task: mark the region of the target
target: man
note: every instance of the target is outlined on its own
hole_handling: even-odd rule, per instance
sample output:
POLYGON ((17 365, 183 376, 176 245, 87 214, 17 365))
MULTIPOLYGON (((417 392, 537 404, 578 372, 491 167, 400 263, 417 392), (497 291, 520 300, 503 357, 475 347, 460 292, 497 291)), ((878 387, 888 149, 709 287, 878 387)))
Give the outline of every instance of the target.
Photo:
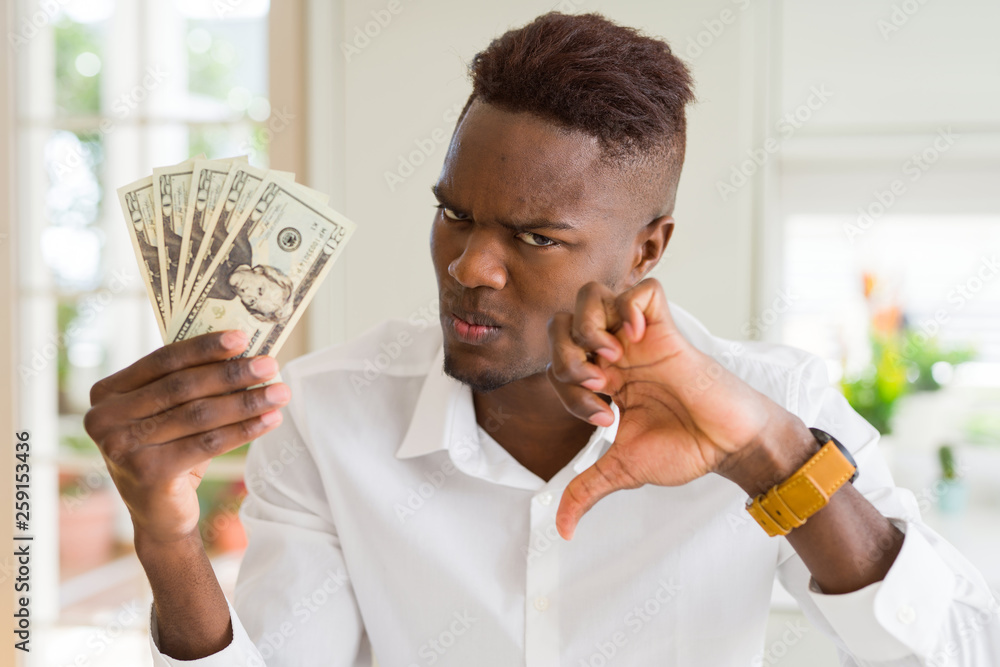
POLYGON ((666 45, 595 16, 548 14, 496 40, 472 62, 473 92, 460 118, 434 192, 440 204, 431 232, 431 251, 439 285, 441 329, 419 319, 389 322, 346 344, 320 351, 288 365, 283 383, 233 393, 272 378, 278 369, 271 358, 231 360, 247 343, 239 332, 212 334, 166 347, 96 385, 87 423, 133 516, 137 552, 154 590, 151 643, 155 664, 250 665, 367 665, 373 652, 382 665, 723 665, 761 664, 768 601, 776 574, 843 654, 844 665, 992 664, 1000 645, 996 602, 978 572, 921 522, 911 493, 895 488, 875 445, 878 434, 829 386, 821 360, 787 347, 715 339, 646 276, 662 256, 673 230, 672 210, 684 152, 684 106, 692 99, 690 74, 666 45), (231 607, 219 588, 198 536, 195 489, 211 457, 265 434, 250 449, 242 517, 250 538, 231 607))

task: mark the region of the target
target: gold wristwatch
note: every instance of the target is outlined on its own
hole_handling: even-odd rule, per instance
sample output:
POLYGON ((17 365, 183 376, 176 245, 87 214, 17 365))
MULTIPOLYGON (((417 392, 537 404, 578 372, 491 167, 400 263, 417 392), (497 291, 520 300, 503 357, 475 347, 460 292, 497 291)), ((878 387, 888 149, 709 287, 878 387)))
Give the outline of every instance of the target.
POLYGON ((804 524, 807 519, 827 504, 833 493, 846 483, 853 483, 859 474, 856 463, 847 448, 829 434, 817 428, 809 428, 822 448, 787 480, 773 487, 767 492, 748 500, 746 508, 752 517, 762 526, 769 536, 786 535, 793 529, 804 524))

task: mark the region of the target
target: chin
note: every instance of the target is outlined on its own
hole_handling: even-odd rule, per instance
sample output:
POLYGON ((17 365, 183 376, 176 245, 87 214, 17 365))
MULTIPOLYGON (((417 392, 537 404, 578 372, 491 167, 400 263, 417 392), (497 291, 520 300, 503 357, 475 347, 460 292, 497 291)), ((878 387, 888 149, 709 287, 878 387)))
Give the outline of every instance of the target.
POLYGON ((465 352, 456 352, 446 341, 444 357, 444 372, 449 376, 470 387, 476 393, 488 393, 500 388, 520 378, 510 376, 509 366, 493 362, 478 355, 465 352))
POLYGON ((524 357, 519 355, 513 359, 497 359, 478 354, 476 350, 458 350, 459 346, 450 345, 446 340, 444 346, 444 373, 470 387, 476 393, 489 393, 509 384, 546 371, 547 361, 543 361, 539 368, 524 357))

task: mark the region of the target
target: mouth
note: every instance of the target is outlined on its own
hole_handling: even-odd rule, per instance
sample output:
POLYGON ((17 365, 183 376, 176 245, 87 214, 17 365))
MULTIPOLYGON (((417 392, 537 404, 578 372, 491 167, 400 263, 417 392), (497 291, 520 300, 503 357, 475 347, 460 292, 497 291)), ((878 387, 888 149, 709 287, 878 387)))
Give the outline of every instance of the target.
POLYGON ((501 328, 493 319, 485 315, 461 311, 459 315, 453 312, 448 314, 451 329, 461 341, 471 344, 482 344, 498 335, 501 328))

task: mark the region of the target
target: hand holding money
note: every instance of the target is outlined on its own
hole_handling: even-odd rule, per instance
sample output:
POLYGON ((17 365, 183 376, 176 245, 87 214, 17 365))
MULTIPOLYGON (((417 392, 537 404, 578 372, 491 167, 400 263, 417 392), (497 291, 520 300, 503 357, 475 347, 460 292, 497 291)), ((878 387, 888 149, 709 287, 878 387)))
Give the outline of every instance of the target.
POLYGON ((169 546, 168 551, 191 553, 197 566, 201 545, 198 530, 199 509, 196 491, 211 459, 275 428, 281 421, 280 408, 290 400, 289 387, 274 380, 279 367, 271 355, 278 350, 355 229, 355 225, 325 205, 324 196, 294 182, 292 174, 255 169, 243 159, 205 160, 200 157, 175 166, 154 169, 154 174, 118 190, 128 229, 165 346, 94 386, 84 425, 106 459, 108 469, 131 514, 140 560, 169 546))
POLYGON ((278 363, 270 357, 239 358, 249 343, 242 331, 212 333, 167 345, 95 385, 91 392, 92 408, 85 417, 85 428, 101 450, 113 481, 128 508, 133 523, 135 552, 148 577, 159 622, 160 647, 179 659, 194 659, 219 651, 233 639, 226 600, 205 551, 198 526, 200 512, 197 491, 211 459, 275 429, 282 421, 281 409, 290 399, 289 387, 281 383, 257 386, 275 376, 278 363))
POLYGON ((91 392, 92 409, 85 416, 85 427, 104 455, 111 477, 130 510, 138 540, 143 539, 160 545, 178 542, 197 535, 199 508, 196 490, 211 458, 237 447, 275 428, 282 421, 279 409, 290 400, 289 388, 281 383, 248 389, 275 377, 278 364, 270 357, 238 358, 249 342, 240 331, 212 333, 163 347, 117 373, 96 383, 91 392))

